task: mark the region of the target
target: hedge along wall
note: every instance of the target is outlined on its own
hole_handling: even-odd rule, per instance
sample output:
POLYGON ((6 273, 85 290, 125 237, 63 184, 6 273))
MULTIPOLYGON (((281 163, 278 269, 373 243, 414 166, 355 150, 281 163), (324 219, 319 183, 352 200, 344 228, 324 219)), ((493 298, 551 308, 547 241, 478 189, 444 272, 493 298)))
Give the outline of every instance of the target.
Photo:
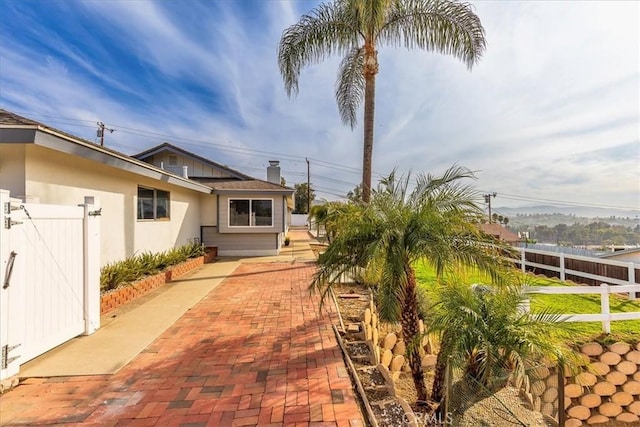
POLYGON ((598 343, 592 342, 582 346, 580 356, 589 362, 584 371, 574 376, 565 371, 564 404, 566 416, 566 427, 575 427, 615 421, 637 425, 640 421, 640 342, 634 346, 627 343, 621 342, 604 347, 598 343))
POLYGON ((131 285, 123 286, 107 292, 102 295, 100 305, 102 316, 118 307, 136 299, 182 276, 206 263, 212 262, 217 256, 217 248, 208 248, 207 254, 203 256, 190 259, 182 263, 172 267, 163 272, 146 277, 131 285))

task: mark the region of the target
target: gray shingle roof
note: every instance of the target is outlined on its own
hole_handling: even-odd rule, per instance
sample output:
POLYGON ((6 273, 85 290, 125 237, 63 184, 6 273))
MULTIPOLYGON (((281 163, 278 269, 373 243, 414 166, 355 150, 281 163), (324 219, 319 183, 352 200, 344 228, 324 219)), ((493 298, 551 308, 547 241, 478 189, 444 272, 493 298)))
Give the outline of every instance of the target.
POLYGON ((292 193, 295 191, 288 187, 261 180, 254 179, 244 180, 213 179, 195 178, 195 180, 216 190, 230 190, 247 191, 256 190, 265 191, 263 190, 277 191, 285 193, 292 193))

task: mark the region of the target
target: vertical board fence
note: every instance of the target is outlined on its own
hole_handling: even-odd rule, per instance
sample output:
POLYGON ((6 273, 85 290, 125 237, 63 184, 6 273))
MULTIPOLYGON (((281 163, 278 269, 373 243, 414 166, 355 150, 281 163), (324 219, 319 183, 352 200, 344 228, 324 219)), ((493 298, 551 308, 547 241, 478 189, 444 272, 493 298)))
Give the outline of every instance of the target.
POLYGON ((92 333, 100 327, 100 290, 99 286, 100 264, 100 210, 94 197, 86 197, 83 205, 69 206, 23 203, 17 199, 11 199, 8 191, 0 190, 0 266, 3 278, 0 290, 0 380, 19 374, 19 366, 47 351, 78 335, 92 333))
POLYGON ((527 248, 519 248, 520 254, 520 259, 511 259, 515 264, 520 267, 523 272, 530 272, 560 279, 562 281, 570 280, 576 283, 593 286, 597 286, 604 282, 610 285, 631 286, 638 286, 635 292, 631 289, 627 291, 632 299, 636 297, 635 293, 640 293, 640 264, 602 259, 577 255, 573 255, 555 252, 550 252, 527 248))

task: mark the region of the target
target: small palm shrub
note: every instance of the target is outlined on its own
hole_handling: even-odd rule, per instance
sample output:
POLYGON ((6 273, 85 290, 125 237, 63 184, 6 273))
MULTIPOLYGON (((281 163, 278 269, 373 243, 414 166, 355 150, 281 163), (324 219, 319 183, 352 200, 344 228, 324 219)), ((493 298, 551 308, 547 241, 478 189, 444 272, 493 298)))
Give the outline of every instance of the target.
POLYGON ((437 303, 433 306, 429 322, 430 330, 441 334, 441 343, 433 386, 432 397, 437 403, 442 399, 444 390, 444 375, 447 363, 460 370, 470 383, 487 390, 495 391, 510 382, 517 384, 529 377, 543 358, 554 363, 560 361, 570 367, 573 363, 570 349, 564 343, 564 337, 568 330, 560 315, 548 309, 531 314, 521 308, 527 296, 522 290, 522 286, 513 279, 507 279, 505 284, 492 286, 467 284, 463 282, 444 282, 438 290, 437 303))
POLYGON ((131 256, 123 260, 107 264, 101 268, 100 283, 100 287, 102 292, 114 289, 120 286, 134 282, 148 275, 155 274, 167 268, 181 263, 191 258, 195 258, 205 254, 205 247, 195 240, 182 246, 163 252, 156 253, 148 252, 144 252, 140 254, 131 256))

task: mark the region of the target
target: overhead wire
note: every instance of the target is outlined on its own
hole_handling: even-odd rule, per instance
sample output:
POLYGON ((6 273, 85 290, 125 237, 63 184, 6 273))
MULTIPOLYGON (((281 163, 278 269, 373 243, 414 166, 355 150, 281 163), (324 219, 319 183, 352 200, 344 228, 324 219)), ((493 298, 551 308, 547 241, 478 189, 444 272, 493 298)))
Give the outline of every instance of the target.
MULTIPOLYGON (((188 138, 118 125, 113 123, 107 123, 110 127, 115 128, 118 132, 152 139, 180 141, 186 145, 203 148, 210 148, 215 147, 218 151, 264 158, 268 155, 278 157, 282 160, 301 163, 306 163, 307 159, 313 163, 315 167, 332 169, 341 172, 361 175, 361 169, 349 166, 314 158, 243 147, 233 147, 211 141, 188 138)), ((497 191, 501 198, 517 201, 548 203, 572 207, 593 207, 610 209, 640 211, 640 207, 609 206, 611 205, 556 200, 509 194, 497 191)), ((20 114, 48 118, 51 122, 78 127, 94 127, 90 125, 84 125, 70 122, 92 123, 94 120, 82 119, 77 119, 27 112, 16 112, 20 114)), ((340 184, 349 185, 355 188, 358 184, 317 174, 312 175, 322 180, 340 184)), ((282 171, 286 174, 300 176, 306 176, 305 172, 282 171)), ((260 170, 260 168, 248 166, 232 166, 237 169, 260 170)), ((116 144, 124 148, 130 148, 120 144, 116 144)), ((378 177, 382 175, 373 171, 378 177)), ((339 191, 335 188, 330 191, 339 191)))
MULTIPOLYGON (((307 158, 318 166, 349 173, 361 173, 361 169, 349 166, 326 161, 320 159, 296 155, 242 147, 233 147, 212 141, 181 137, 179 136, 122 126, 111 122, 105 124, 117 130, 118 132, 152 139, 169 140, 185 142, 189 145, 204 148, 208 148, 215 147, 219 150, 237 154, 243 154, 260 157, 267 155, 277 156, 281 159, 306 163, 307 158)), ((16 112, 20 114, 56 119, 51 121, 51 123, 58 123, 78 127, 94 127, 90 125, 83 125, 68 123, 69 121, 86 122, 91 124, 94 120, 64 118, 64 117, 45 115, 28 112, 16 112)))

